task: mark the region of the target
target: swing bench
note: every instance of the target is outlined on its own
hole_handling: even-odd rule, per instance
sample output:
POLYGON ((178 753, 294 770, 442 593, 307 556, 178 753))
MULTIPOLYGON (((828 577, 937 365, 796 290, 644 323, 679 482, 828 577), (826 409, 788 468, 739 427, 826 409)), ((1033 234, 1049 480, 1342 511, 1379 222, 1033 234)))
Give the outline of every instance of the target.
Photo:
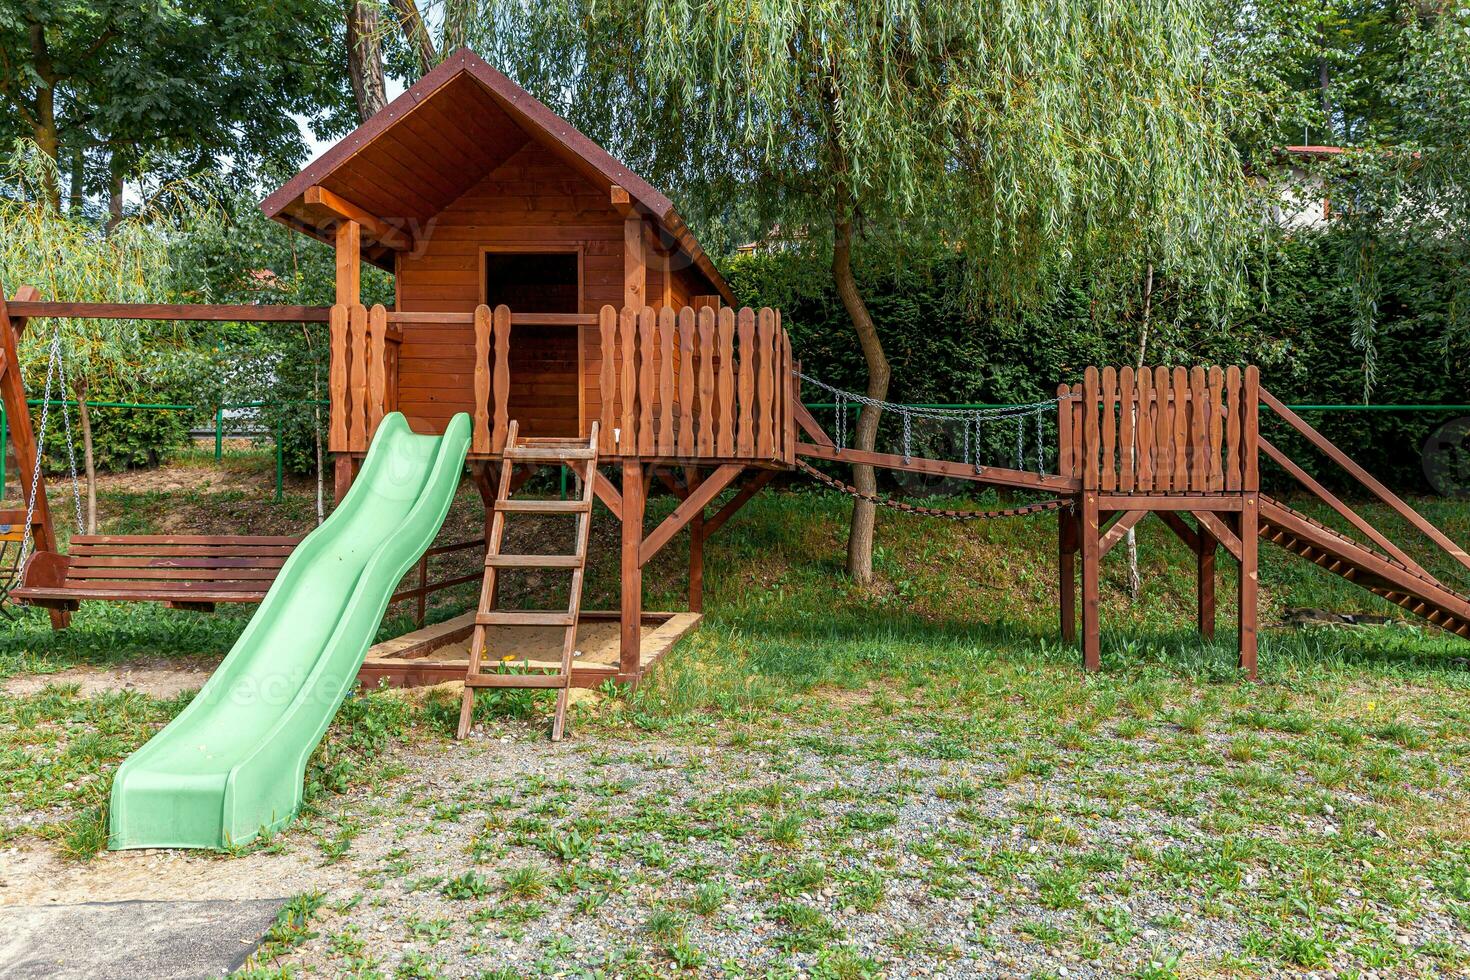
MULTIPOLYGON (((77 609, 80 600, 159 601, 171 607, 210 610, 219 602, 260 602, 301 537, 297 536, 197 535, 120 535, 74 534, 66 554, 57 549, 41 474, 41 451, 46 435, 54 381, 64 394, 66 383, 59 328, 52 338, 39 430, 33 436, 14 354, 18 335, 5 316, 0 341, 0 390, 5 399, 18 459, 30 464, 29 485, 22 485, 27 507, 23 510, 0 510, 0 542, 19 542, 18 584, 9 588, 4 597, 53 610, 52 621, 56 627, 67 625, 67 612, 77 609)), ((76 462, 67 404, 61 400, 77 525, 83 526, 76 462)))

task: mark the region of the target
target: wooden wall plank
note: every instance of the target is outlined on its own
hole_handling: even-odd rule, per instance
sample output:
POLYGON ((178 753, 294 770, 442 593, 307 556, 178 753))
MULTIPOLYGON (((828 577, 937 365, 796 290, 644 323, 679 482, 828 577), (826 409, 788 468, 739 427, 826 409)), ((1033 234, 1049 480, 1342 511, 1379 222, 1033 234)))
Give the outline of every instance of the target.
POLYGON ((715 449, 714 419, 716 414, 715 401, 715 310, 705 307, 697 312, 698 340, 698 436, 697 445, 699 456, 713 456, 715 449))
POLYGON ((370 442, 384 416, 387 403, 387 374, 386 353, 387 319, 386 310, 382 304, 375 304, 369 313, 368 374, 368 400, 369 404, 368 437, 370 442))
POLYGON ((676 348, 677 312, 667 304, 658 311, 658 386, 659 394, 657 451, 660 456, 672 457, 676 450, 674 420, 676 412, 675 406, 676 348))
POLYGON ((737 434, 737 453, 744 458, 753 455, 755 451, 755 322, 754 311, 745 306, 737 312, 737 327, 740 355, 738 376, 739 426, 737 434))
POLYGON ((645 305, 638 312, 638 418, 639 430, 636 444, 640 455, 649 457, 654 452, 656 432, 654 427, 653 406, 655 387, 655 361, 657 346, 657 313, 650 307, 645 305))
POLYGON ((1137 451, 1136 442, 1136 419, 1137 415, 1135 398, 1137 389, 1133 368, 1125 365, 1118 372, 1119 407, 1118 412, 1119 435, 1118 439, 1119 453, 1119 474, 1118 489, 1124 492, 1132 492, 1135 488, 1135 471, 1137 451))
POLYGON ((506 443, 510 418, 509 406, 510 384, 510 352, 512 327, 510 310, 503 303, 495 308, 492 319, 493 325, 495 359, 492 389, 495 402, 495 410, 493 415, 492 452, 501 453, 506 443))
POLYGON ((1099 373, 1096 367, 1088 366, 1084 372, 1082 405, 1083 409, 1083 446, 1082 479, 1084 489, 1098 489, 1101 466, 1099 448, 1099 373))
POLYGON ((1188 370, 1182 366, 1176 366, 1171 375, 1171 399, 1173 403, 1173 429, 1172 436, 1173 454, 1172 471, 1173 475, 1172 488, 1178 491, 1189 490, 1189 471, 1187 455, 1189 423, 1188 402, 1188 370))
POLYGON ((756 387, 754 404, 755 418, 756 454, 762 458, 770 458, 774 452, 773 438, 774 434, 773 410, 774 404, 774 348, 775 344, 774 319, 769 308, 763 308, 757 312, 757 342, 756 387))
POLYGON ((1117 413, 1118 385, 1117 370, 1109 364, 1101 369, 1099 393, 1101 420, 1100 448, 1101 452, 1100 488, 1107 492, 1117 489, 1118 466, 1117 461, 1117 413))
POLYGON ((732 309, 725 307, 718 310, 718 369, 717 392, 718 405, 716 451, 719 456, 728 457, 734 455, 736 439, 736 422, 734 414, 735 371, 734 350, 735 317, 732 309))
POLYGON ((599 311, 599 348, 600 352, 598 376, 599 394, 599 455, 612 455, 615 450, 615 432, 617 425, 615 410, 617 395, 617 311, 610 305, 604 304, 599 311))
POLYGON ((349 451, 348 432, 348 421, 350 407, 347 395, 350 352, 348 325, 348 307, 342 303, 332 306, 329 321, 330 358, 329 363, 329 395, 330 407, 328 451, 336 453, 349 451))
POLYGON ((348 307, 351 357, 349 379, 349 446, 353 452, 366 451, 367 444, 367 311, 359 302, 348 307))
POLYGON ((1242 484, 1241 451, 1241 372, 1239 366, 1231 365, 1225 371, 1226 408, 1224 440, 1226 448, 1225 455, 1225 490, 1230 491, 1240 490, 1242 484))
POLYGON ((619 315, 619 331, 621 343, 620 367, 621 371, 621 425, 618 443, 620 456, 634 456, 637 451, 637 394, 636 389, 638 377, 636 355, 637 313, 630 307, 623 307, 619 315))
POLYGON ((1208 369, 1208 405, 1209 409, 1207 430, 1209 474, 1207 485, 1209 490, 1217 492, 1224 489, 1223 464, 1223 371, 1217 364, 1208 369))
POLYGON ((1137 415, 1135 441, 1137 447, 1135 483, 1138 490, 1145 492, 1151 491, 1154 486, 1154 421, 1156 409, 1152 384, 1152 371, 1142 366, 1136 373, 1135 381, 1136 385, 1135 406, 1137 415))
POLYGON ((696 400, 696 383, 694 353, 697 329, 695 310, 688 307, 680 308, 678 316, 679 367, 678 372, 678 431, 677 435, 678 453, 680 457, 691 458, 695 455, 696 439, 694 412, 696 400))

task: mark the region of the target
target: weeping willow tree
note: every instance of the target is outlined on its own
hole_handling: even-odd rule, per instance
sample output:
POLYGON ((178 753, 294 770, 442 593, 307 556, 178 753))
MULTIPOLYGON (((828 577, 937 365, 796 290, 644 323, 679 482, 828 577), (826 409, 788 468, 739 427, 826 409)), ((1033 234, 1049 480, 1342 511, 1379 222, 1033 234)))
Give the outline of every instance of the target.
MULTIPOLYGON (((215 219, 210 202, 194 186, 168 185, 151 194, 134 215, 110 224, 107 230, 63 214, 45 190, 56 177, 53 160, 22 141, 16 145, 8 170, 0 175, 0 284, 12 294, 21 285, 37 286, 42 298, 82 302, 160 302, 169 299, 173 277, 169 255, 171 231, 215 219)), ((52 390, 53 401, 71 396, 76 405, 86 484, 86 531, 97 530, 96 475, 88 395, 93 386, 106 380, 110 391, 138 393, 153 358, 193 356, 183 324, 105 319, 54 318, 34 320, 22 340, 20 355, 31 398, 40 397, 51 368, 52 342, 60 335, 60 359, 55 377, 66 376, 71 390, 52 390)))
MULTIPOLYGON (((1013 309, 1045 300, 1067 270, 1113 268, 1121 255, 1162 270, 1185 267, 1227 287, 1240 260, 1244 183, 1204 26, 1203 5, 1191 0, 865 0, 556 0, 543 4, 483 0, 466 36, 483 54, 680 198, 695 227, 718 243, 737 224, 760 233, 776 227, 822 253, 866 361, 868 397, 885 399, 892 370, 851 261, 855 249, 941 242, 958 250, 969 263, 968 301, 1013 309)), ((874 507, 858 500, 849 535, 848 570, 859 583, 871 580, 874 507)), ((858 448, 874 448, 880 410, 865 407, 853 432, 858 448)), ((871 468, 854 467, 859 488, 876 489, 871 468)))

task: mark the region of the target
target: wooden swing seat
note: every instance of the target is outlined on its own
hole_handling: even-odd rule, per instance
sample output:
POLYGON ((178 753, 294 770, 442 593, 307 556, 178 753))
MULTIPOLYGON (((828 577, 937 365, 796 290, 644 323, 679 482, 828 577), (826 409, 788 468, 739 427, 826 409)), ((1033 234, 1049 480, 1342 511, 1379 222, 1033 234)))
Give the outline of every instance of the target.
POLYGON ((176 608, 212 609, 217 602, 260 602, 301 537, 289 536, 131 535, 75 535, 66 554, 38 550, 28 563, 22 584, 10 594, 26 604, 73 611, 80 600, 132 601, 160 601, 176 608))

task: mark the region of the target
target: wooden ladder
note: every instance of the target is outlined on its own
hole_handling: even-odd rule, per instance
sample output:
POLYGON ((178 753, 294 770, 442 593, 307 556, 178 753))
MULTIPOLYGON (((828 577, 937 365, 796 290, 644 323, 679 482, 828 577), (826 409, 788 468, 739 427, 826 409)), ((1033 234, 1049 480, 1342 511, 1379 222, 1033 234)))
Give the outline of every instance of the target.
POLYGON ((560 741, 564 732, 588 544, 598 456, 599 423, 594 420, 587 440, 558 438, 518 439, 518 422, 511 419, 503 452, 500 478, 487 539, 484 577, 475 621, 457 734, 463 739, 471 728, 475 695, 480 688, 553 688, 558 690, 551 740, 560 741), (565 631, 559 672, 534 674, 481 673, 486 644, 486 629, 490 626, 562 626, 565 631), (566 569, 572 572, 567 610, 498 610, 498 571, 508 569, 566 569), (506 514, 572 515, 577 521, 573 554, 503 554, 501 549, 506 514), (578 500, 517 500, 512 498, 512 468, 517 464, 566 464, 581 478, 582 494, 578 500))

